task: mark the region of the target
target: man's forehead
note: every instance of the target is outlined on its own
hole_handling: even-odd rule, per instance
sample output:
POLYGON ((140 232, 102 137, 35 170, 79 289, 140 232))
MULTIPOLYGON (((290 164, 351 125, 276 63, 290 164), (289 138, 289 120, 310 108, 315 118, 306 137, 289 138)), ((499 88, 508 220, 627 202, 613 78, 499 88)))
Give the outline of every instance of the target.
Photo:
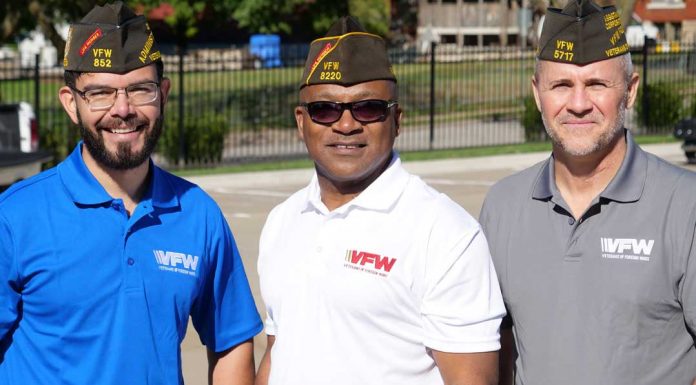
POLYGON ((307 86, 302 89, 300 93, 301 97, 326 100, 334 100, 339 101, 342 99, 358 100, 372 98, 382 98, 390 96, 393 88, 393 82, 385 80, 376 80, 367 82, 359 83, 349 86, 345 86, 337 84, 319 84, 307 86))
POLYGON ((623 79, 625 73, 623 66, 623 59, 619 57, 611 59, 593 62, 585 65, 580 65, 568 63, 564 63, 546 60, 540 60, 539 72, 539 76, 551 81, 557 78, 591 78, 614 79, 616 78, 623 79))
POLYGON ((123 84, 127 85, 135 83, 150 81, 157 81, 157 74, 155 66, 153 64, 130 71, 122 74, 103 72, 83 72, 77 80, 77 84, 88 84, 95 83, 107 86, 115 86, 123 84))

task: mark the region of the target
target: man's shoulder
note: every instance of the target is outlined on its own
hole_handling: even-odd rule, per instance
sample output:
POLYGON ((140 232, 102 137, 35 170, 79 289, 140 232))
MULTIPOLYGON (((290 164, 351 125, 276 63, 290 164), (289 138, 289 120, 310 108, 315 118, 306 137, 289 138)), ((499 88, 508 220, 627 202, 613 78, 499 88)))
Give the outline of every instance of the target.
POLYGON ((648 169, 647 182, 651 183, 659 181, 667 183, 687 186, 696 187, 696 172, 687 169, 671 163, 653 154, 645 152, 648 160, 648 169))
POLYGON ((26 210, 28 205, 36 206, 42 203, 50 203, 56 196, 62 188, 62 184, 58 175, 55 167, 18 182, 12 185, 0 195, 0 208, 4 211, 13 209, 18 210, 26 210))
POLYGON ((403 209, 410 211, 417 210, 419 213, 419 222, 423 223, 426 222, 428 217, 432 218, 433 223, 438 223, 450 228, 460 231, 479 227, 478 221, 464 208, 446 194, 429 185, 419 177, 414 175, 410 175, 410 179, 404 194, 403 209))
POLYGON ((217 207, 217 204, 209 194, 196 184, 176 175, 175 175, 168 171, 158 167, 158 171, 161 177, 161 181, 168 184, 169 186, 183 202, 190 200, 194 200, 198 204, 210 204, 217 207))
POLYGON ((696 209, 696 200, 693 195, 696 190, 696 173, 687 169, 671 163, 657 156, 647 153, 648 164, 644 190, 644 196, 660 200, 669 200, 675 208, 687 211, 690 209, 696 209))

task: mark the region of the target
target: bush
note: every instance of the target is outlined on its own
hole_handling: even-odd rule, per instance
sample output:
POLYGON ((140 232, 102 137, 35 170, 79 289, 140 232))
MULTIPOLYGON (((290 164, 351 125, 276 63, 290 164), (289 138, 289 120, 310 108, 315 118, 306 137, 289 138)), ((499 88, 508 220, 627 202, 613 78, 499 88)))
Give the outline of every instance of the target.
POLYGON ((683 117, 686 118, 696 118, 696 96, 692 96, 690 105, 684 112, 683 117))
POLYGON ((524 128, 525 136, 525 141, 530 142, 545 140, 547 136, 541 115, 537 107, 533 96, 528 96, 524 98, 524 110, 521 119, 521 123, 524 128))
MULTIPOLYGON (((185 120, 184 125, 185 149, 187 163, 207 163, 218 162, 221 160, 224 147, 224 141, 226 136, 229 131, 229 123, 224 115, 206 116, 205 119, 193 117, 185 120)), ((182 157, 180 146, 180 140, 179 129, 176 120, 172 119, 165 125, 164 130, 158 144, 158 152, 164 156, 172 165, 176 165, 182 157)))
POLYGON ((636 110, 639 124, 646 128, 653 128, 659 131, 671 131, 676 122, 680 120, 683 108, 682 105, 683 101, 676 88, 672 84, 661 82, 647 85, 647 101, 649 112, 647 115, 647 124, 646 124, 644 92, 644 87, 640 87, 636 103, 636 110))

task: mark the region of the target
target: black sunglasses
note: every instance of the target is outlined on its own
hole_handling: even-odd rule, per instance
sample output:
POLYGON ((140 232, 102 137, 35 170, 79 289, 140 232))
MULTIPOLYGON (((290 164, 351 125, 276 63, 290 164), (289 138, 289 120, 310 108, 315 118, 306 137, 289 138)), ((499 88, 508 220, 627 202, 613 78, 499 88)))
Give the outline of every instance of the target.
POLYGON ((307 103, 301 103, 300 106, 305 107, 312 121, 316 123, 326 125, 334 123, 340 119, 344 110, 349 109, 353 118, 357 121, 364 124, 382 121, 386 118, 389 109, 399 103, 395 101, 389 101, 373 99, 347 103, 343 103, 326 101, 319 101, 307 103))

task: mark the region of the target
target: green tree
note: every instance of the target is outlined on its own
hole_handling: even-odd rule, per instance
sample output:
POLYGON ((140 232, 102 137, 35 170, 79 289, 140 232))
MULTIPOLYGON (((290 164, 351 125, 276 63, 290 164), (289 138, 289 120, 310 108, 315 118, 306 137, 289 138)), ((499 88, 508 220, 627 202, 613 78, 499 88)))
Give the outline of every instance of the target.
POLYGON ((368 31, 385 37, 388 36, 390 25, 390 16, 391 14, 390 1, 384 0, 349 0, 349 10, 350 14, 358 18, 363 25, 368 31))
POLYGON ((96 4, 104 4, 105 0, 98 1, 87 0, 4 0, 0 6, 0 20, 2 20, 2 33, 0 37, 0 42, 6 42, 13 41, 19 33, 30 31, 37 27, 57 49, 58 53, 57 57, 60 63, 62 59, 65 46, 65 42, 56 29, 55 25, 66 22, 72 22, 81 18, 96 4))
POLYGON ((304 30, 310 36, 319 36, 326 32, 333 22, 339 17, 350 14, 358 18, 368 31, 384 36, 388 34, 390 22, 390 2, 386 0, 351 0, 347 2, 339 2, 332 0, 288 0, 279 2, 274 0, 229 0, 237 3, 234 7, 233 16, 239 23, 240 27, 247 29, 250 33, 280 33, 289 34, 304 30))

